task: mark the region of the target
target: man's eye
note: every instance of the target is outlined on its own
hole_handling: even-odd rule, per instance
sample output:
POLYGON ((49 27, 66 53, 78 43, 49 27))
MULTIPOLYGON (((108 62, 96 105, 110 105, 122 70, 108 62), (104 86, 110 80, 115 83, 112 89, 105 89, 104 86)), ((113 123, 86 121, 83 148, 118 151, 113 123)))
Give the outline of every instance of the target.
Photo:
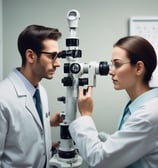
POLYGON ((51 56, 53 60, 55 58, 59 55, 58 54, 57 51, 56 53, 55 51, 54 54, 53 52, 51 56))

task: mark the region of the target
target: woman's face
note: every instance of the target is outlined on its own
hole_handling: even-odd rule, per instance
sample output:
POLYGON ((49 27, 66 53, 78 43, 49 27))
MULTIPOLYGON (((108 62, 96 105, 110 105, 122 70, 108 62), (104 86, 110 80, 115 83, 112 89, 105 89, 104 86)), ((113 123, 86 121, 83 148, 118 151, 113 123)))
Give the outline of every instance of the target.
POLYGON ((136 68, 135 66, 130 64, 130 60, 127 56, 127 54, 125 50, 121 48, 117 47, 114 47, 112 53, 112 64, 110 68, 109 75, 110 73, 114 86, 114 87, 116 90, 127 89, 125 90, 132 89, 136 84, 136 68))

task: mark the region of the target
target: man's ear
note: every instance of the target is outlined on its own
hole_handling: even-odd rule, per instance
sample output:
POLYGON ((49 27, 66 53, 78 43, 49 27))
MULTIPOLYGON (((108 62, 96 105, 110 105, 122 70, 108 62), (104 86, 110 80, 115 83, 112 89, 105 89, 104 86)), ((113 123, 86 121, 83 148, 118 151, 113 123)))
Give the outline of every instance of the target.
POLYGON ((140 75, 145 73, 145 67, 143 62, 142 61, 138 61, 136 64, 136 69, 137 67, 136 71, 137 75, 140 75))
POLYGON ((34 51, 30 49, 27 49, 25 53, 27 62, 32 63, 33 63, 36 57, 36 55, 34 51))

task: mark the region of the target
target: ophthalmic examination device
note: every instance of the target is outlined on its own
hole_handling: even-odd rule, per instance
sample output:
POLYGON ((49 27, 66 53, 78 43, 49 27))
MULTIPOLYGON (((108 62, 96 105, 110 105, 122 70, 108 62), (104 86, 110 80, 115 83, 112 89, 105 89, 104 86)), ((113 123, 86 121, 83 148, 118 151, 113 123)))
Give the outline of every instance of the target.
POLYGON ((73 141, 69 132, 69 125, 76 117, 77 111, 77 107, 78 91, 80 86, 96 86, 96 75, 108 75, 109 70, 109 66, 107 62, 105 61, 98 62, 93 61, 89 63, 80 63, 79 60, 82 56, 82 52, 79 48, 79 40, 77 37, 77 33, 78 23, 80 19, 80 14, 77 10, 73 9, 67 12, 67 19, 69 28, 69 32, 70 34, 68 38, 66 38, 66 44, 67 50, 64 50, 59 53, 59 58, 61 58, 66 59, 67 63, 64 63, 63 72, 68 75, 62 79, 63 86, 66 87, 66 96, 65 96, 58 98, 58 101, 62 101, 65 105, 65 111, 61 114, 64 118, 63 122, 60 125, 60 145, 56 152, 52 157, 50 160, 50 167, 55 168, 76 168, 81 167, 83 160, 78 151, 78 149, 76 149, 74 141, 73 141), (83 73, 87 75, 87 77, 82 77, 83 73))

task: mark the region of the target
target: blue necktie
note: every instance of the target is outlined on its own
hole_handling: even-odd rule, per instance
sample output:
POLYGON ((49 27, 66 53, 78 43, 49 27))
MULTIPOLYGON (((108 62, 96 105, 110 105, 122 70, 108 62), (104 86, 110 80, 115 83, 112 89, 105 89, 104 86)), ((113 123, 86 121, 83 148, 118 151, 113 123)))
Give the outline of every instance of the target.
POLYGON ((129 101, 124 110, 123 115, 119 124, 118 129, 119 130, 120 130, 123 124, 127 119, 130 115, 129 106, 131 103, 131 101, 129 101))
POLYGON ((43 126, 43 119, 42 114, 41 103, 40 94, 38 89, 37 88, 33 97, 35 98, 35 103, 38 114, 42 124, 43 126))

